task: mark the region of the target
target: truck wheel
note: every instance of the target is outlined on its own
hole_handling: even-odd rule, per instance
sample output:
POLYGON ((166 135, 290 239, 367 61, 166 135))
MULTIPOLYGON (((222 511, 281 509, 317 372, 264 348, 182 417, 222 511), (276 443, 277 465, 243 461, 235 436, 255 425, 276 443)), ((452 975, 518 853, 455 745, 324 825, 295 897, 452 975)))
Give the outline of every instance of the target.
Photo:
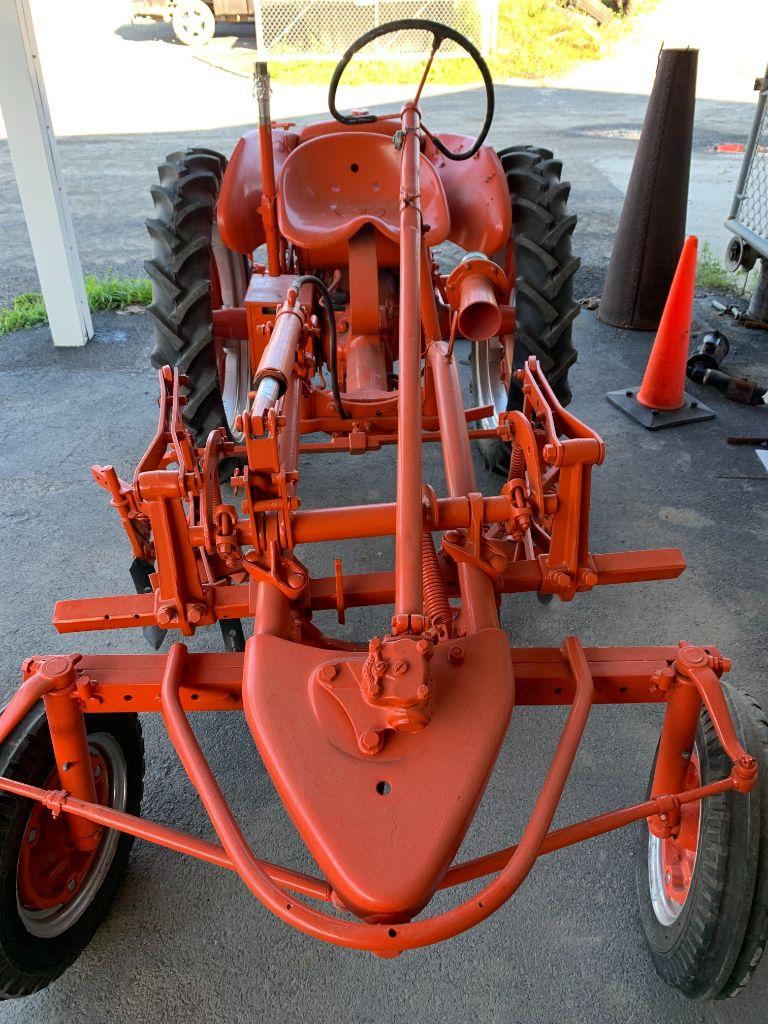
POLYGON ((176 0, 172 17, 172 25, 175 35, 183 45, 194 45, 199 46, 209 44, 215 33, 216 22, 214 14, 210 6, 203 0, 176 0))
MULTIPOLYGON (((80 956, 109 910, 127 866, 133 836, 104 829, 100 844, 93 852, 79 852, 71 841, 66 812, 56 818, 40 804, 6 793, 0 794, 0 999, 26 996, 49 985, 80 956)), ((100 803, 134 814, 140 813, 144 770, 143 743, 136 714, 85 716, 97 792, 100 803)), ((31 712, 6 741, 0 753, 1 774, 38 787, 61 789, 42 703, 31 712)))
MULTIPOLYGON (((726 793, 683 807, 679 837, 661 840, 652 835, 645 821, 639 822, 636 878, 642 927, 653 962, 662 979, 692 998, 709 999, 733 996, 752 978, 768 939, 768 724, 761 708, 745 693, 725 683, 724 690, 740 742, 758 761, 758 780, 750 794, 726 793)), ((703 710, 686 780, 687 789, 726 777, 731 769, 708 715, 703 710)))
MULTIPOLYGON (((566 406, 571 397, 567 374, 577 355, 572 339, 572 326, 580 308, 573 298, 573 277, 581 262, 572 252, 572 234, 577 222, 576 215, 568 211, 570 184, 560 180, 562 165, 549 150, 527 146, 515 146, 499 151, 512 202, 513 222, 510 241, 514 246, 516 281, 513 295, 516 312, 513 365, 518 370, 530 355, 536 356, 559 401, 566 406)), ((495 415, 481 422, 482 428, 491 429, 498 425, 498 413, 508 409, 522 409, 522 392, 517 381, 505 382, 502 372, 502 359, 508 367, 510 352, 504 352, 498 338, 472 345, 473 396, 478 405, 493 405, 495 415)), ((484 458, 490 469, 506 474, 510 451, 499 441, 480 442, 484 458)))
POLYGON ((160 184, 151 187, 155 216, 147 221, 153 257, 144 265, 152 282, 153 300, 149 310, 154 320, 155 342, 151 357, 152 366, 174 365, 189 378, 183 416, 198 445, 203 445, 214 428, 226 427, 232 440, 243 440, 235 428, 235 417, 245 408, 250 381, 247 339, 231 341, 218 349, 213 336, 213 310, 243 304, 249 276, 248 258, 227 249, 221 241, 214 214, 227 158, 205 148, 170 154, 158 170, 160 184))

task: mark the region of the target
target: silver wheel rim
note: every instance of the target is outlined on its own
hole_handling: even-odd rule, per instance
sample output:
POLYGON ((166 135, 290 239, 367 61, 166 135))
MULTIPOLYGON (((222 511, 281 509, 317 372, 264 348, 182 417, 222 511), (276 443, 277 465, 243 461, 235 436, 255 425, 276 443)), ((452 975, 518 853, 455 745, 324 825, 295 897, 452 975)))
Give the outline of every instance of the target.
MULTIPOLYGON (((230 341, 226 346, 224 356, 224 378, 221 384, 221 395, 228 428, 233 439, 238 443, 243 443, 245 435, 234 426, 238 415, 245 410, 251 385, 248 340, 230 341)), ((212 255, 216 265, 222 299, 222 308, 237 307, 243 305, 247 284, 242 258, 227 248, 220 238, 217 228, 214 224, 212 235, 212 255)))
MULTIPOLYGON (((112 863, 120 836, 116 830, 104 829, 101 844, 88 873, 76 896, 67 903, 37 911, 21 905, 17 894, 17 911, 24 926, 29 933, 40 938, 49 939, 57 937, 73 926, 83 915, 101 887, 112 863)), ((103 759, 109 774, 109 806, 123 812, 127 804, 128 773, 124 753, 116 739, 108 733, 94 733, 88 737, 90 751, 103 759)))
MULTIPOLYGON (((670 897, 665 886, 665 872, 662 848, 664 842, 649 831, 648 838, 648 875, 650 899, 655 914, 659 922, 664 926, 669 926, 675 923, 682 912, 686 902, 680 903, 670 897)), ((701 840, 702 830, 700 825, 699 832, 699 844, 701 840)), ((697 854, 694 860, 694 871, 698 852, 697 847, 697 854)))
MULTIPOLYGON (((483 429, 493 429, 497 427, 499 414, 507 409, 508 396, 507 389, 501 377, 501 363, 504 352, 504 348, 499 338, 493 338, 487 341, 472 343, 472 355, 471 359, 474 402, 479 406, 491 405, 494 411, 492 416, 481 420, 478 425, 483 429)), ((508 358, 512 357, 511 344, 508 353, 508 358)))

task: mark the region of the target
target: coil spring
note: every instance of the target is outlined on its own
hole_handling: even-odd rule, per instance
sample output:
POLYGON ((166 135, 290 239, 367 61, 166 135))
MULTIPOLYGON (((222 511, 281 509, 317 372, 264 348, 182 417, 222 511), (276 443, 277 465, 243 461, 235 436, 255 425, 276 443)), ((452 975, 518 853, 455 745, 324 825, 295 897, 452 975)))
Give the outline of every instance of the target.
POLYGON ((522 478, 525 468, 525 458, 523 448, 518 444, 513 442, 510 461, 509 476, 509 480, 522 478))
POLYGON ((448 598, 444 579, 440 569, 432 537, 431 532, 425 532, 422 537, 423 589, 423 599, 425 615, 430 624, 437 632, 440 639, 447 639, 451 637, 452 611, 448 598))

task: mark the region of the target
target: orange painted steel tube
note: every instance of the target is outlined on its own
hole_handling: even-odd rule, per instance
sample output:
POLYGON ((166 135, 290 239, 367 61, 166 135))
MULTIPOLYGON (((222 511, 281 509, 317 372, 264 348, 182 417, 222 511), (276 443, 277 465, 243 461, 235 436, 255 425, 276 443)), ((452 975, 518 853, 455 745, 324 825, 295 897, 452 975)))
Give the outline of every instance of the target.
POLYGON ((474 341, 484 341, 497 336, 501 327, 502 315, 496 300, 494 289, 490 280, 482 274, 468 274, 461 284, 457 326, 460 334, 465 338, 474 341))
POLYGON ((179 701, 179 691, 187 650, 183 644, 176 644, 169 653, 161 690, 161 707, 168 734, 193 784, 198 791, 224 848, 247 887, 273 913, 302 932, 331 943, 381 953, 393 953, 430 944, 453 936, 480 922, 506 902, 526 877, 534 863, 554 817, 589 715, 594 687, 584 652, 576 638, 568 637, 564 645, 564 651, 574 678, 576 694, 552 761, 530 819, 516 850, 500 874, 479 893, 460 905, 435 917, 392 927, 344 921, 320 912, 298 901, 286 901, 285 894, 274 884, 248 846, 206 761, 179 701))
POLYGON ((421 275, 420 280, 421 310, 422 325, 427 347, 434 342, 442 339, 442 334, 438 312, 435 300, 434 283, 432 273, 433 265, 426 243, 422 240, 420 256, 421 275))
POLYGON ((345 393, 351 395, 358 392, 387 391, 387 372, 384 348, 378 335, 364 335, 360 334, 352 337, 347 350, 346 379, 345 393))
POLYGON ((418 133, 419 117, 417 110, 411 105, 404 107, 402 118, 404 137, 401 166, 399 341, 398 447, 397 452, 397 502, 395 544, 395 621, 409 623, 411 616, 423 617, 421 536, 423 530, 422 485, 421 319, 420 287, 421 230, 422 222, 419 204, 419 168, 420 154, 418 133))
MULTIPOLYGON (((79 704, 72 698, 70 689, 61 689, 45 695, 44 700, 54 755, 59 775, 60 785, 78 798, 87 802, 96 803, 97 797, 84 718, 79 704)), ((68 822, 75 845, 81 850, 94 850, 100 843, 100 830, 82 819, 73 818, 68 822)))
POLYGON ((659 746, 651 794, 657 796, 662 793, 677 792, 683 785, 693 749, 701 708, 701 697, 695 685, 691 684, 673 684, 667 696, 667 705, 659 742, 659 746))
MULTIPOLYGON (((447 488, 451 495, 464 497, 477 490, 469 440, 467 433, 460 386, 455 361, 449 357, 447 343, 441 342, 429 346, 428 359, 433 374, 440 427, 447 488)), ((475 632, 485 628, 499 626, 493 583, 483 571, 472 565, 464 563, 457 566, 462 597, 462 615, 467 632, 475 632)))
POLYGON ((277 224, 276 209, 276 187, 270 106, 270 85, 267 64, 260 61, 256 67, 255 85, 258 103, 258 130, 262 184, 261 213, 266 238, 268 275, 279 276, 281 269, 280 238, 277 224))
MULTIPOLYGON (((254 633, 268 633, 284 637, 289 634, 291 626, 291 610, 289 601, 277 588, 266 582, 258 583, 254 627, 254 633)), ((292 376, 288 389, 282 400, 281 412, 285 419, 285 425, 278 438, 280 462, 286 473, 295 473, 298 468, 298 462, 300 411, 300 386, 297 378, 292 376)), ((289 484, 290 493, 295 492, 295 484, 289 484)))
MULTIPOLYGON (((156 624, 153 594, 90 598, 58 602, 54 614, 54 624, 59 633, 139 627, 156 624)), ((685 564, 678 549, 660 549, 651 551, 625 552, 593 555, 598 577, 597 586, 675 578, 684 570, 685 564)), ((351 521, 342 516, 337 524, 335 510, 319 510, 300 514, 310 516, 293 535, 298 544, 354 537, 390 535, 394 532, 394 510, 390 528, 384 529, 389 520, 383 510, 390 506, 371 506, 374 511, 371 519, 365 519, 365 530, 349 531, 351 521)), ((343 575, 344 596, 347 607, 394 603, 394 572, 343 575)), ((495 586, 500 593, 519 593, 537 590, 541 584, 541 565, 535 560, 510 562, 495 586)), ((237 584, 215 590, 214 607, 217 618, 238 618, 252 615, 248 584, 237 584)), ((317 610, 336 607, 336 578, 315 577, 310 582, 311 607, 317 610)), ((465 523, 443 517, 441 512, 437 529, 458 528, 465 523)), ((453 502, 469 507, 464 499, 440 499, 453 511, 453 502)), ((484 521, 495 522, 495 504, 484 521)), ((498 502, 501 498, 485 498, 486 503, 498 502)))
MULTIPOLYGON (((396 532, 397 518, 397 503, 380 503, 376 504, 301 511, 295 513, 292 520, 295 543, 310 543, 377 536, 390 536, 396 532)), ((470 521, 469 502, 464 496, 437 500, 438 521, 435 525, 423 523, 421 528, 440 530, 466 528, 470 521)), ((505 522, 510 516, 509 499, 505 496, 496 496, 484 499, 484 521, 488 523, 505 522)))
MULTIPOLYGON (((539 851, 540 855, 548 854, 621 828, 659 813, 661 800, 653 799, 633 806, 612 811, 548 833, 539 851)), ((499 851, 456 865, 449 870, 440 885, 441 889, 453 887, 501 871, 518 849, 516 844, 499 851)), ((683 805, 736 789, 733 778, 729 777, 702 787, 676 794, 676 800, 683 805)))
POLYGON ((22 683, 0 715, 0 745, 4 742, 39 700, 54 687, 52 679, 40 672, 35 672, 22 683))
MULTIPOLYGON (((131 814, 79 799, 65 791, 47 790, 0 776, 0 790, 56 808, 75 819, 86 821, 122 832, 226 869, 235 870, 222 847, 161 824, 148 821, 131 814)), ((263 871, 280 887, 326 902, 331 901, 332 891, 328 883, 262 860, 263 871)))

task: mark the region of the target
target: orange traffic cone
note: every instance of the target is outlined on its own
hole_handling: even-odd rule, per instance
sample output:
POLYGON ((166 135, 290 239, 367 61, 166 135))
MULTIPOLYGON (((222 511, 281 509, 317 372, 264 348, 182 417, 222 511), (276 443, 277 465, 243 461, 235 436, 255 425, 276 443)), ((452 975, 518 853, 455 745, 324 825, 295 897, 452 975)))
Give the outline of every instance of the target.
POLYGON ((696 236, 689 236, 685 241, 664 309, 659 327, 640 388, 608 393, 607 399, 650 430, 711 418, 715 415, 713 411, 685 392, 685 382, 693 305, 698 244, 696 236))

